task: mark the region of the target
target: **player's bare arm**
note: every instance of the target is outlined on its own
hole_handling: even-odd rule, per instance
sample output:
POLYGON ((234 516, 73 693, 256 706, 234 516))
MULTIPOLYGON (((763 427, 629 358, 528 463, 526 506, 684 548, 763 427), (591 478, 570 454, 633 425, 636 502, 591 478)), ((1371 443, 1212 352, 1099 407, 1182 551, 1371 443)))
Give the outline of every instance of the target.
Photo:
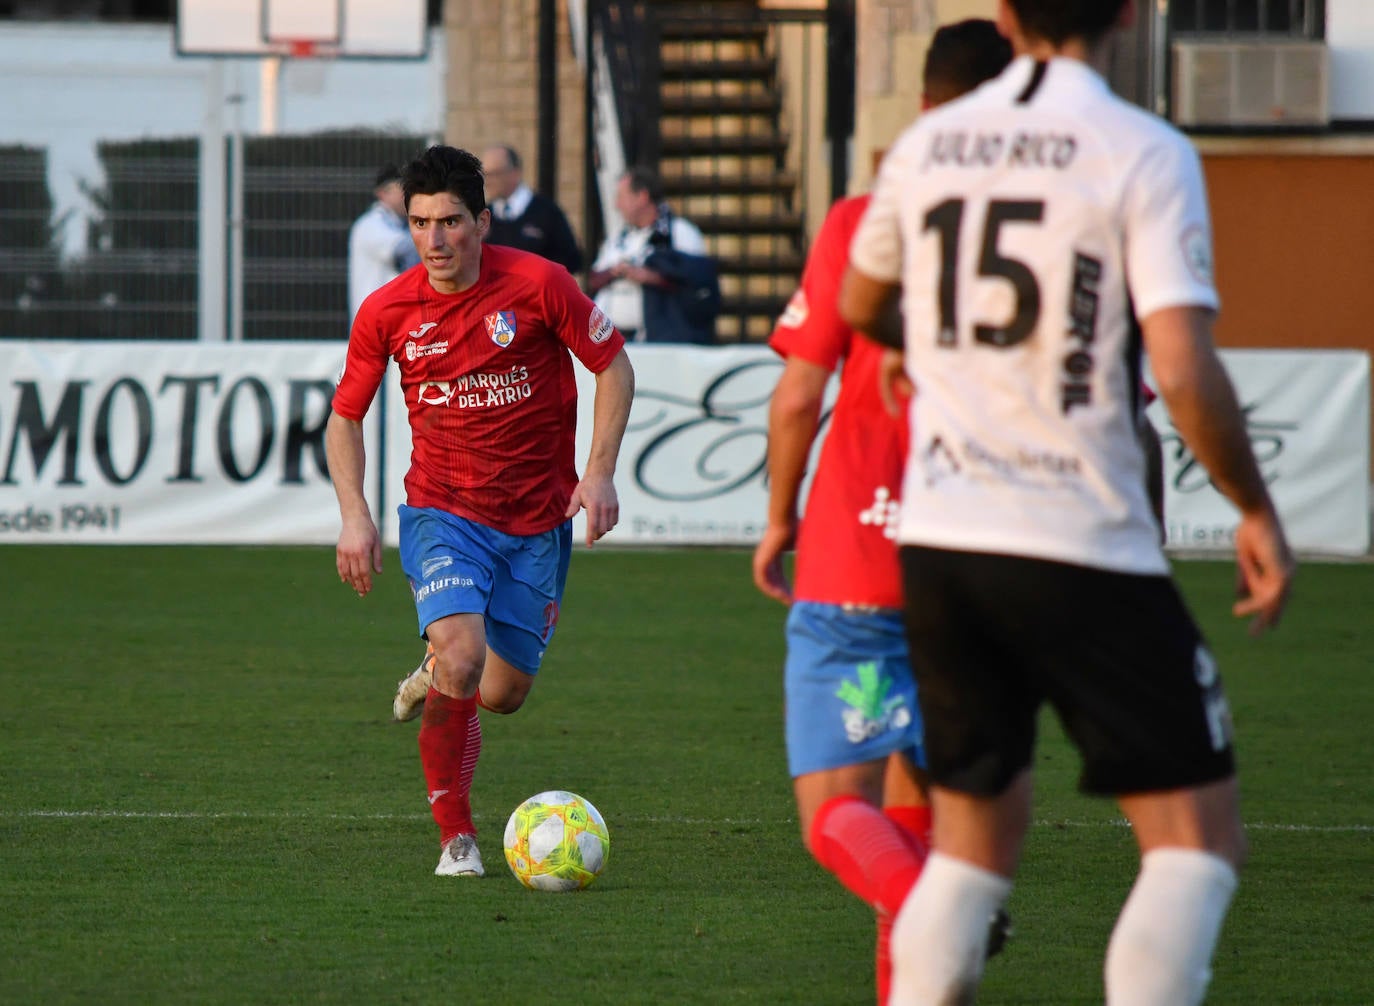
POLYGON ((818 426, 825 387, 830 375, 826 368, 797 357, 789 357, 772 395, 769 414, 768 443, 769 499, 768 523, 753 557, 753 575, 755 584, 761 592, 785 604, 793 602, 792 590, 783 568, 783 555, 794 546, 798 522, 797 503, 808 459, 818 426))
POLYGON ((597 374, 593 408, 592 442, 582 478, 572 495, 567 512, 567 517, 573 517, 581 508, 587 511, 587 545, 591 545, 614 527, 619 520, 619 504, 613 481, 620 448, 634 395, 635 377, 628 355, 622 347, 607 367, 597 374))
POLYGON ((1296 566, 1274 506, 1251 448, 1243 415, 1230 380, 1213 348, 1211 312, 1198 308, 1181 307, 1158 310, 1142 321, 1143 334, 1155 378, 1172 420, 1191 451, 1208 472, 1219 491, 1240 510, 1241 518, 1236 534, 1239 599, 1233 608, 1234 615, 1251 618, 1251 632, 1257 634, 1277 625, 1286 604, 1296 566))
POLYGON ((840 315, 848 325, 879 344, 899 350, 905 344, 900 308, 900 285, 873 278, 851 265, 846 268, 840 287, 838 304, 840 315))
POLYGON ((365 468, 365 451, 361 423, 332 412, 326 428, 325 443, 328 466, 339 503, 342 525, 336 551, 336 566, 341 580, 349 585, 362 597, 372 590, 371 574, 382 572, 382 550, 380 538, 363 493, 363 480, 365 468))

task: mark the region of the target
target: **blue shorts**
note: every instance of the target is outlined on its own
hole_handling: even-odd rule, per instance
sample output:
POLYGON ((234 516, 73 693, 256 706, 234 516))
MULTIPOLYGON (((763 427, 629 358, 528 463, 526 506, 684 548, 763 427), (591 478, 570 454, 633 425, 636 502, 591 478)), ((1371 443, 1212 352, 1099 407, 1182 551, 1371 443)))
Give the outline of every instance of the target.
POLYGON ((855 613, 833 604, 797 602, 792 605, 786 624, 787 654, 785 667, 786 733, 789 768, 792 777, 882 759, 894 752, 905 753, 919 767, 924 767, 923 728, 902 619, 899 612, 855 613))
POLYGON ((487 646, 514 667, 529 674, 536 673, 556 627, 570 562, 573 535, 570 521, 542 534, 509 535, 439 509, 398 507, 401 564, 414 596, 422 638, 431 624, 444 616, 475 612, 484 615, 487 646))

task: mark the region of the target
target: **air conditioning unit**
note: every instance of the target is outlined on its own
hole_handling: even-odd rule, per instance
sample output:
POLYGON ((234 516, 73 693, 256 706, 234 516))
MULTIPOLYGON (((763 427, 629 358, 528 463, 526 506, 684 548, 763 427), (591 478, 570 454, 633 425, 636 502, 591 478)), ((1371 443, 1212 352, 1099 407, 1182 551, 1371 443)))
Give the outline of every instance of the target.
POLYGON ((1267 128, 1311 128, 1329 125, 1329 51, 1325 42, 1284 38, 1241 41, 1202 39, 1176 40, 1173 46, 1173 119, 1180 127, 1267 128))

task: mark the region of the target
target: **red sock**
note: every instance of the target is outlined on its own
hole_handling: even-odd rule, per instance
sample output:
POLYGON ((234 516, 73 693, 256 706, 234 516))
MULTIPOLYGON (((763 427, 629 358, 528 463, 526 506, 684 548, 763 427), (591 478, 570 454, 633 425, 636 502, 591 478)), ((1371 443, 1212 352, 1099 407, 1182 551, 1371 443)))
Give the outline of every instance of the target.
POLYGON ((450 697, 431 687, 427 695, 419 733, 419 746, 432 814, 440 829, 442 845, 458 834, 475 834, 470 805, 471 784, 481 747, 481 733, 475 698, 461 699, 450 697))
MULTIPOLYGON (((908 805, 883 808, 884 815, 899 827, 923 867, 930 848, 932 816, 929 805, 908 805)), ((877 936, 875 958, 875 979, 878 1006, 886 1006, 890 993, 892 966, 890 950, 890 938, 894 917, 888 913, 877 912, 877 936)))
POLYGON ((818 861, 838 878, 844 886, 880 912, 895 915, 920 873, 924 860, 902 829, 880 810, 858 797, 846 795, 832 798, 823 804, 812 821, 811 848, 818 861))
POLYGON ((890 995, 892 968, 890 949, 890 938, 894 917, 886 913, 876 912, 877 932, 875 962, 875 980, 878 1006, 886 1006, 890 995))
POLYGON ((884 814, 917 842, 923 860, 931 848, 932 815, 930 805, 907 805, 901 806, 884 807, 884 814))

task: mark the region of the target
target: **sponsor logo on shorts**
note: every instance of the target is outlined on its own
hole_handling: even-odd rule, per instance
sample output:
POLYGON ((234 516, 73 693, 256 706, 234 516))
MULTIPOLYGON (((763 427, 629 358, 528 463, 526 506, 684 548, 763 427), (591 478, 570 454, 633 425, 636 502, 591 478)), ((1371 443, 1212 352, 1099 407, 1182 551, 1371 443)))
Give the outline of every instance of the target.
POLYGON ((454 559, 450 556, 441 556, 425 560, 422 565, 422 577, 427 580, 440 570, 453 564, 454 559))
POLYGON ((449 576, 430 581, 415 591, 415 603, 420 603, 441 592, 453 589, 475 587, 475 582, 471 577, 457 576, 449 576))
POLYGON ((614 327, 610 320, 599 307, 595 307, 589 318, 589 338, 593 343, 600 344, 609 339, 614 327))
POLYGON ((1215 659, 1205 645, 1199 644, 1195 652, 1194 663, 1194 677, 1202 693, 1202 704, 1208 728, 1211 745, 1214 751, 1222 751, 1232 743, 1233 725, 1228 703, 1223 690, 1215 659))
POLYGON ((853 744, 860 744, 891 731, 902 731, 912 723, 913 717, 904 696, 890 694, 895 684, 891 676, 880 672, 876 661, 857 665, 855 679, 844 681, 834 694, 848 706, 842 713, 847 739, 853 744))

